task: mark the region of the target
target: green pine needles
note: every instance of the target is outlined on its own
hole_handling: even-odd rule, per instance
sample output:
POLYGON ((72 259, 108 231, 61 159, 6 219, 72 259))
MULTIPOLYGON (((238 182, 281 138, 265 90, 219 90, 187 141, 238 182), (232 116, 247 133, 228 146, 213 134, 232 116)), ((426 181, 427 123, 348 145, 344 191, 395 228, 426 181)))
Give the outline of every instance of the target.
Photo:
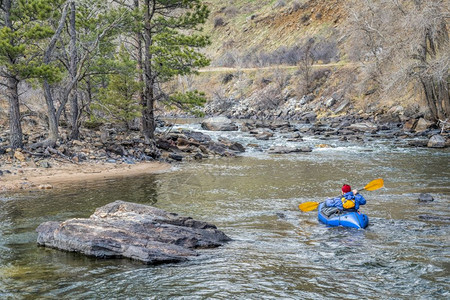
POLYGON ((202 0, 1 0, 0 8, 0 83, 5 89, 9 101, 10 131, 11 147, 16 148, 23 146, 22 140, 19 83, 25 80, 30 80, 41 85, 44 92, 49 128, 45 145, 53 146, 59 138, 60 117, 70 124, 70 139, 78 139, 79 127, 83 125, 83 120, 129 123, 141 116, 142 132, 146 141, 150 142, 154 137, 155 125, 155 112, 161 107, 182 109, 200 115, 200 109, 206 100, 204 94, 186 86, 182 91, 172 89, 171 82, 179 76, 187 76, 208 65, 211 61, 200 51, 210 43, 209 37, 202 33, 202 26, 208 18, 209 10, 202 0))
POLYGON ((103 88, 100 88, 98 100, 91 105, 91 109, 96 110, 97 114, 90 115, 93 121, 118 121, 123 123, 128 128, 129 122, 141 116, 141 108, 137 99, 137 96, 143 87, 142 83, 136 80, 137 74, 136 65, 136 61, 132 60, 130 55, 123 47, 117 56, 115 68, 118 72, 107 76, 107 87, 103 88))

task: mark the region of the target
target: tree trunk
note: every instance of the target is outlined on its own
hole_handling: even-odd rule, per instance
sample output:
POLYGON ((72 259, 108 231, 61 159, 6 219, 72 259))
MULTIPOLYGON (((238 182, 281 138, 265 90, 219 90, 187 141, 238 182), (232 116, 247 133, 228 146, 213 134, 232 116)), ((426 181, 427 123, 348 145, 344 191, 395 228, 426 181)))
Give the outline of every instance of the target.
POLYGON ((49 146, 53 147, 56 143, 56 142, 59 137, 59 129, 57 117, 50 86, 46 79, 45 81, 44 79, 44 93, 46 101, 48 114, 49 124, 48 146, 49 146))
POLYGON ((13 149, 19 148, 23 148, 23 136, 21 124, 20 109, 18 89, 19 80, 14 77, 9 77, 7 81, 8 81, 8 93, 9 107, 10 139, 10 144, 13 149))
POLYGON ((445 113, 443 107, 443 96, 441 93, 442 89, 441 88, 442 82, 438 79, 437 78, 435 82, 434 79, 432 82, 434 95, 437 109, 437 116, 438 120, 444 120, 445 118, 445 113))
POLYGON ((75 87, 75 91, 74 91, 72 96, 71 97, 71 112, 72 116, 71 121, 71 128, 70 139, 73 140, 78 140, 79 138, 79 117, 80 119, 78 100, 78 94, 76 89, 75 87))
MULTIPOLYGON (((449 111, 449 93, 448 89, 447 76, 438 77, 434 75, 430 75, 425 72, 419 75, 425 94, 427 104, 432 115, 433 121, 437 122, 440 120, 446 120, 449 116, 450 112, 449 111)), ((425 66, 429 66, 429 60, 435 58, 438 50, 444 51, 447 49, 441 49, 448 37, 446 29, 441 32, 440 36, 435 36, 430 28, 425 28, 424 40, 421 46, 422 49, 420 59, 422 64, 425 66)))
MULTIPOLYGON (((54 147, 59 136, 59 119, 57 115, 49 82, 45 79, 43 83, 44 94, 46 102, 49 122, 49 128, 48 137, 46 141, 32 145, 32 147, 54 147)), ((64 26, 67 15, 68 7, 67 3, 62 12, 59 24, 53 36, 46 49, 44 54, 43 61, 46 65, 50 64, 52 56, 56 43, 60 36, 64 26)))
MULTIPOLYGON (((144 80, 143 71, 142 46, 142 42, 143 38, 141 32, 137 32, 136 35, 136 55, 137 65, 138 81, 143 87, 144 80)), ((138 94, 138 100, 142 107, 145 107, 144 100, 145 99, 144 95, 144 91, 141 86, 139 93, 138 94)), ((135 9, 139 10, 139 0, 134 0, 134 5, 135 9)))
POLYGON ((142 124, 143 134, 146 142, 150 143, 154 138, 155 123, 154 118, 154 77, 152 73, 152 58, 150 50, 152 43, 151 20, 153 16, 155 8, 155 0, 146 0, 145 3, 144 34, 143 33, 144 44, 144 85, 145 85, 142 104, 143 105, 142 118, 142 124))
POLYGON ((302 73, 302 77, 304 86, 303 89, 303 93, 306 95, 310 93, 311 92, 312 82, 311 83, 312 79, 311 80, 312 74, 312 67, 314 63, 314 56, 312 52, 312 47, 314 43, 314 39, 310 39, 307 43, 304 54, 303 58, 300 61, 300 70, 302 73))
MULTIPOLYGON (((77 75, 77 70, 78 58, 76 42, 76 9, 75 2, 71 2, 70 22, 70 26, 69 30, 71 38, 70 47, 70 53, 71 57, 70 61, 69 72, 72 81, 77 75)), ((77 86, 76 83, 72 91, 71 104, 71 111, 72 115, 71 124, 71 129, 70 140, 79 140, 79 112, 77 92, 77 86)))
MULTIPOLYGON (((20 107, 18 89, 19 79, 13 74, 11 72, 7 78, 7 96, 9 103, 9 114, 10 136, 10 144, 13 149, 19 148, 23 148, 23 136, 21 124, 20 111, 20 107)), ((4 12, 4 22, 5 27, 9 28, 13 33, 14 31, 11 18, 12 0, 5 0, 3 8, 4 12)), ((10 58, 10 64, 14 66, 16 62, 14 59, 10 58)), ((14 45, 13 41, 11 41, 11 45, 14 45)))
MULTIPOLYGON (((444 81, 445 82, 441 82, 439 88, 439 95, 440 93, 443 108, 444 116, 443 121, 450 118, 450 100, 449 85, 448 83, 444 81)), ((447 76, 446 76, 447 78, 449 77, 447 76)))
POLYGON ((438 121, 438 114, 437 110, 436 103, 434 100, 433 89, 432 84, 429 80, 428 78, 420 78, 424 91, 425 95, 425 99, 427 103, 427 105, 430 111, 433 121, 436 122, 438 121))
POLYGON ((91 110, 90 112, 89 107, 92 102, 92 89, 91 78, 92 77, 88 76, 86 78, 86 90, 88 105, 88 116, 92 115, 91 114, 91 110))

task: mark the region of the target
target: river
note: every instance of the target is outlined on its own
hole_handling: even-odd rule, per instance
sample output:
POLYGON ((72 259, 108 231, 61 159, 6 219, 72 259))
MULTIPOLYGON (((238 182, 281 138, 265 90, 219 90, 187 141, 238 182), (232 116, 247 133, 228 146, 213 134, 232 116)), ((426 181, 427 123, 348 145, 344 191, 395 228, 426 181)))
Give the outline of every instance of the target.
MULTIPOLYGON (((265 151, 251 150, 235 158, 210 159, 180 164, 168 173, 121 179, 82 183, 53 190, 0 196, 0 298, 6 299, 249 299, 448 299, 450 295, 450 187, 449 150, 409 148, 387 140, 372 140, 361 143, 351 143, 334 140, 322 141, 310 136, 302 144, 315 145, 326 142, 330 148, 314 148, 313 152, 271 156, 265 151), (128 260, 103 260, 37 246, 35 229, 40 223, 50 220, 60 221, 75 217, 88 217, 96 208, 116 200, 122 200, 146 204, 215 224, 234 240, 220 248, 200 251, 201 255, 183 263, 151 266, 128 260), (343 182, 359 189, 375 178, 384 178, 385 188, 363 193, 368 203, 360 209, 369 216, 370 224, 366 230, 327 227, 317 222, 317 212, 301 212, 297 206, 304 201, 318 201, 338 195, 343 182), (436 200, 429 203, 419 203, 419 193, 431 193, 436 200)), ((243 133, 221 133, 231 139, 259 143, 263 150, 274 144, 284 144, 278 137, 270 141, 254 141, 243 133)), ((187 128, 199 129, 198 125, 188 123, 187 128)))

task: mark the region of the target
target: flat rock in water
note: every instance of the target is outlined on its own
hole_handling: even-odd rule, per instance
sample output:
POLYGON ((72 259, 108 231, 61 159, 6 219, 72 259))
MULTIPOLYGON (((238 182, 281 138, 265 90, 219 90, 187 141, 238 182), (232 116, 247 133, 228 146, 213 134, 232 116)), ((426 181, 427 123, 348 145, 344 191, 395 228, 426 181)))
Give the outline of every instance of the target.
POLYGON ((295 147, 277 146, 270 148, 268 151, 269 154, 285 154, 301 152, 310 152, 313 150, 309 147, 299 147, 301 148, 295 147))
POLYGON ((269 154, 285 154, 298 152, 302 152, 302 150, 300 148, 292 147, 278 146, 277 146, 270 148, 268 151, 269 154))
POLYGON ((36 229, 38 233, 37 241, 38 245, 74 252, 78 252, 87 255, 102 258, 129 258, 141 261, 148 264, 164 263, 186 261, 189 257, 198 255, 197 248, 211 248, 220 246, 231 239, 214 225, 187 217, 183 217, 149 206, 121 201, 116 201, 97 209, 88 219, 72 219, 62 222, 55 222, 51 221, 43 223, 36 229))
POLYGON ((421 193, 418 198, 419 202, 429 202, 434 201, 434 199, 431 194, 425 193, 421 193))
POLYGON ((373 132, 378 130, 378 126, 370 122, 362 122, 360 123, 356 123, 349 126, 348 129, 355 131, 364 132, 373 132))
POLYGON ((236 131, 238 130, 238 126, 236 124, 226 117, 212 117, 207 119, 206 119, 202 122, 201 127, 204 129, 212 131, 236 131))

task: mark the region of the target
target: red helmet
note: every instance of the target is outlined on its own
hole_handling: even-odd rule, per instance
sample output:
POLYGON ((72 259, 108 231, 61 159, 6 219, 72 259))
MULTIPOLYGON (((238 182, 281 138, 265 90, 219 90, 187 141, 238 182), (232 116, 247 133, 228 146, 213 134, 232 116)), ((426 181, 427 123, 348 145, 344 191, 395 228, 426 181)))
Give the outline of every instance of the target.
POLYGON ((342 191, 343 193, 347 193, 351 191, 351 189, 350 185, 344 184, 342 187, 342 191))

